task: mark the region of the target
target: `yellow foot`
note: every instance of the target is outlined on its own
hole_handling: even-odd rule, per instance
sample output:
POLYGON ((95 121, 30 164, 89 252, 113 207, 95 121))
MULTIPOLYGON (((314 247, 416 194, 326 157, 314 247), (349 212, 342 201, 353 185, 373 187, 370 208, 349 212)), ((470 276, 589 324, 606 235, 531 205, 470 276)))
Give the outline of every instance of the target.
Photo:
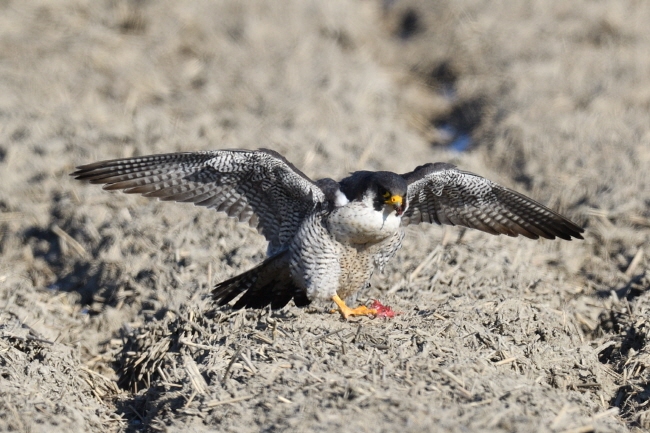
POLYGON ((369 308, 365 306, 360 306, 356 308, 351 308, 347 306, 341 298, 337 295, 332 297, 332 301, 336 303, 338 309, 330 311, 333 313, 339 312, 343 318, 347 319, 351 316, 364 316, 377 315, 377 310, 369 308))

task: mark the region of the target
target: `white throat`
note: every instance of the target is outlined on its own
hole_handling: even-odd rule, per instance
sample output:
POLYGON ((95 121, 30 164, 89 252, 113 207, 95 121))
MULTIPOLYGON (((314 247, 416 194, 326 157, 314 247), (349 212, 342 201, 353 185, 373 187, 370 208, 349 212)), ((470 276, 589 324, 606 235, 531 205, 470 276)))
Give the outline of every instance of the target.
POLYGON ((338 190, 337 189, 335 201, 334 203, 335 207, 340 207, 344 206, 349 203, 349 201, 345 195, 345 194, 338 190))
POLYGON ((384 205, 381 211, 376 211, 374 207, 374 195, 370 193, 362 197, 361 201, 352 201, 343 206, 336 207, 328 219, 328 229, 339 242, 351 244, 373 244, 395 234, 401 228, 401 217, 397 216, 392 205, 384 205))

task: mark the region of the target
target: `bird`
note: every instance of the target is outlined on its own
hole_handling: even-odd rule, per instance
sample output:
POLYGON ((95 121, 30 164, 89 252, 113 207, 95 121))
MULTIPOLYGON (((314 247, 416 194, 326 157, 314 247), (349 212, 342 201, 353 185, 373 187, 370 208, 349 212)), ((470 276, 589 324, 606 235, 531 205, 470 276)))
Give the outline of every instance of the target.
POLYGON ((426 163, 403 175, 388 171, 356 171, 339 181, 329 178, 312 180, 279 153, 268 149, 247 150, 231 149, 160 154, 109 160, 78 166, 71 176, 93 184, 102 184, 105 190, 119 190, 165 201, 188 202, 224 213, 255 229, 268 240, 266 258, 254 268, 215 285, 212 291, 213 300, 219 306, 229 305, 233 308, 263 308, 280 309, 293 300, 296 306, 303 307, 315 300, 331 300, 342 318, 378 315, 378 309, 362 305, 352 308, 344 300, 367 287, 375 269, 383 270, 386 264, 402 246, 406 226, 424 223, 454 225, 475 229, 495 235, 522 236, 532 239, 582 239, 583 228, 553 210, 518 192, 445 162, 426 163))

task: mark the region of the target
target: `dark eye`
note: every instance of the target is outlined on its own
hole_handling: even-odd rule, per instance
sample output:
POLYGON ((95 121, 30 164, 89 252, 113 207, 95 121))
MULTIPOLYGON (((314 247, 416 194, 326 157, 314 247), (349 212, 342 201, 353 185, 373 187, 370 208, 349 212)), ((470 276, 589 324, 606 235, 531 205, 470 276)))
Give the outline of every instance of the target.
POLYGON ((387 199, 391 197, 391 193, 387 191, 383 193, 383 197, 387 199))

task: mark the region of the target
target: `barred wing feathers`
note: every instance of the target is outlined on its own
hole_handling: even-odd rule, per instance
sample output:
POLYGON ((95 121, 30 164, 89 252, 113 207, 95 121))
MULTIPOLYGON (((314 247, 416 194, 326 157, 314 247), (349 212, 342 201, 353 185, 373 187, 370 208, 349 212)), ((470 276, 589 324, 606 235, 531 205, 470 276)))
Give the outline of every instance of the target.
POLYGON ((103 161, 78 167, 71 175, 94 184, 103 184, 105 190, 121 190, 126 193, 137 194, 166 201, 191 202, 198 206, 203 206, 223 212, 257 229, 269 242, 269 253, 280 250, 294 235, 306 215, 325 199, 323 192, 316 184, 279 154, 271 150, 261 149, 256 151, 238 150, 224 150, 165 154, 103 161))
POLYGON ((408 183, 407 199, 408 207, 402 219, 403 225, 418 224, 422 222, 431 223, 457 225, 481 230, 493 234, 504 234, 514 237, 521 235, 533 239, 543 238, 552 239, 559 238, 567 240, 572 238, 582 239, 583 229, 568 219, 520 193, 499 185, 473 173, 458 170, 454 165, 443 163, 436 163, 419 166, 412 172, 402 175, 408 183))

